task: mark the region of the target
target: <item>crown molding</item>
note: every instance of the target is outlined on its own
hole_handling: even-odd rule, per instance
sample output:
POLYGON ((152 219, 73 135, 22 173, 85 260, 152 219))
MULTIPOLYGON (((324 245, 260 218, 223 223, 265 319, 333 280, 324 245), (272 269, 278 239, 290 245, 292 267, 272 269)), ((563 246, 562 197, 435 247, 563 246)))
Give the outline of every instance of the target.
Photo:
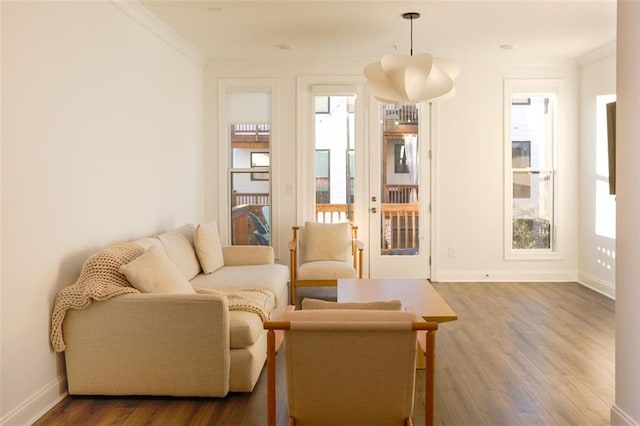
POLYGON ((204 67, 206 63, 206 57, 202 52, 189 43, 177 33, 143 6, 137 1, 108 0, 112 5, 135 21, 168 45, 198 65, 204 67))
POLYGON ((582 67, 598 61, 616 54, 617 46, 616 41, 612 41, 589 52, 577 58, 578 64, 582 67))

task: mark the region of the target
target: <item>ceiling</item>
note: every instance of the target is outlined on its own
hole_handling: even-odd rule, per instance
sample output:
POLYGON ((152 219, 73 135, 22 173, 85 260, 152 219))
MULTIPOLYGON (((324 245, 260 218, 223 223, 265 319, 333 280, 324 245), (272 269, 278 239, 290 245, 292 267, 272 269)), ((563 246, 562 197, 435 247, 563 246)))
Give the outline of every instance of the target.
POLYGON ((375 58, 393 52, 408 54, 410 47, 410 22, 400 16, 405 12, 419 12, 422 16, 413 23, 414 53, 431 53, 437 56, 456 58, 461 56, 501 60, 560 62, 570 61, 616 39, 616 0, 525 1, 521 0, 481 1, 436 0, 407 2, 397 1, 338 1, 334 0, 312 1, 194 1, 142 0, 141 4, 167 24, 210 59, 255 59, 304 58, 335 60, 351 58, 375 58), (507 44, 511 49, 499 48, 507 44))

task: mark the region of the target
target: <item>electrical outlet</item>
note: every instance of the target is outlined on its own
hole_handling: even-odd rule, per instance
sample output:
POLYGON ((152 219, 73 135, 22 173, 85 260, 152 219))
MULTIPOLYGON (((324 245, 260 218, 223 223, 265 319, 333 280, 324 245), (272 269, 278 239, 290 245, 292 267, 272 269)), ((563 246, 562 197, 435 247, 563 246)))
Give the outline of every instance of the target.
POLYGON ((456 249, 452 247, 449 247, 448 252, 449 250, 449 257, 456 257, 456 249))

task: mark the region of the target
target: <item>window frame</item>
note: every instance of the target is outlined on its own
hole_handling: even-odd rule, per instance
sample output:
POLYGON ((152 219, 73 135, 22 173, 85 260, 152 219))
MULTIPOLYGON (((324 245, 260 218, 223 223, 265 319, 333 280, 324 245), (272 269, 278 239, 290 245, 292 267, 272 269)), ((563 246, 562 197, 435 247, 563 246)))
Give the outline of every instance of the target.
MULTIPOLYGON (((269 172, 270 220, 271 237, 270 244, 274 250, 275 259, 280 259, 280 248, 278 234, 280 227, 280 209, 278 188, 279 188, 280 175, 277 166, 277 153, 280 147, 279 140, 280 119, 278 112, 278 81, 274 79, 219 79, 217 87, 218 126, 217 131, 218 140, 226 142, 217 144, 217 170, 212 170, 211 174, 217 176, 217 193, 214 197, 218 205, 218 214, 216 219, 221 240, 224 245, 231 245, 231 217, 231 182, 233 173, 269 172), (230 136, 227 113, 227 95, 233 93, 262 93, 269 93, 271 98, 270 105, 271 112, 269 149, 270 167, 266 168, 233 168, 231 161, 231 147, 229 141, 230 136)), ((260 120, 247 119, 248 122, 260 124, 260 120)))
POLYGON ((504 160, 504 260, 556 260, 561 259, 558 237, 558 151, 561 117, 560 105, 562 101, 561 96, 561 79, 504 79, 504 97, 503 101, 504 117, 503 155, 504 160), (540 171, 550 172, 552 196, 551 201, 551 213, 552 212, 550 238, 550 248, 538 249, 521 249, 513 248, 513 189, 514 181, 513 176, 515 171, 540 171), (553 145, 551 149, 552 156, 550 169, 514 168, 512 156, 513 147, 511 113, 512 99, 523 99, 536 96, 549 96, 555 98, 555 114, 553 134, 553 145))

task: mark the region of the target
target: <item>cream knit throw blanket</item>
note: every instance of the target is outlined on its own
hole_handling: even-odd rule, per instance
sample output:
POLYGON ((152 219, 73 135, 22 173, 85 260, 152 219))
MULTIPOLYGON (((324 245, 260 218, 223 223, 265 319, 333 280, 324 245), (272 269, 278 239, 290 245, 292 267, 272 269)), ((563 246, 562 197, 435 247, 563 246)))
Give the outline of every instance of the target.
POLYGON ((226 296, 228 302, 229 310, 236 311, 242 311, 251 312, 259 316, 263 322, 270 320, 270 315, 275 306, 275 298, 272 292, 264 289, 258 288, 230 289, 215 289, 198 287, 194 290, 199 294, 216 294, 226 296))
MULTIPOLYGON (((89 307, 94 300, 101 301, 117 296, 130 293, 140 293, 137 289, 133 288, 124 275, 119 272, 120 266, 129 263, 144 252, 144 248, 132 243, 126 243, 113 245, 102 250, 87 259, 83 265, 80 276, 75 283, 60 290, 55 299, 51 322, 51 343, 55 352, 62 352, 66 348, 63 337, 62 324, 68 309, 81 309, 89 307)), ((275 298, 272 292, 258 288, 236 289, 221 289, 195 288, 197 294, 217 294, 227 296, 229 310, 243 311, 255 313, 264 321, 268 320, 275 305, 275 298)))
POLYGON ((109 299, 119 295, 131 293, 138 293, 139 291, 131 286, 124 275, 118 272, 119 266, 129 263, 144 252, 143 247, 130 243, 111 245, 96 253, 85 261, 78 279, 75 283, 60 290, 55 299, 51 322, 51 343, 55 352, 61 352, 65 350, 65 346, 62 333, 62 323, 68 309, 81 309, 89 307, 94 300, 100 301, 109 299))

